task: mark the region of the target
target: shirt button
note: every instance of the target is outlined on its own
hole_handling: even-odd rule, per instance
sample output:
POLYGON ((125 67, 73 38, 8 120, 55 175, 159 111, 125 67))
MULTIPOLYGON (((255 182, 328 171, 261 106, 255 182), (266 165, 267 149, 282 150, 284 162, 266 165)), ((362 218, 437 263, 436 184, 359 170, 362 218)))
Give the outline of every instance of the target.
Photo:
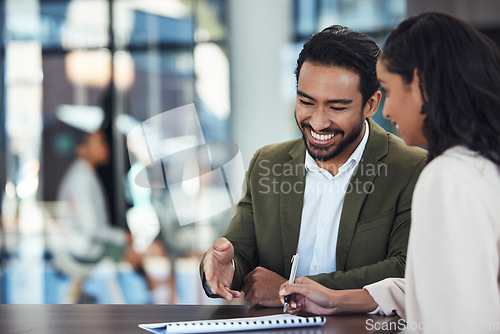
POLYGON ((319 266, 314 266, 314 271, 317 272, 319 271, 319 266))
POLYGON ((325 226, 325 222, 321 222, 320 225, 320 227, 324 227, 325 226))
POLYGON ((335 183, 336 179, 330 179, 329 182, 331 184, 335 183))

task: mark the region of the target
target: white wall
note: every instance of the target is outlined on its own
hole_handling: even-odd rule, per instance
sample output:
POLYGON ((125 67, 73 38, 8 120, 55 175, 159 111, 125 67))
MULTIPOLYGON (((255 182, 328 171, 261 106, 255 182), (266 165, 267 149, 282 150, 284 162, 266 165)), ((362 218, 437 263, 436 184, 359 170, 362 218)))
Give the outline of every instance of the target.
POLYGON ((292 17, 292 0, 230 0, 229 5, 229 48, 231 72, 231 119, 233 131, 232 138, 240 147, 246 168, 256 150, 265 145, 283 141, 296 136, 296 127, 293 114, 294 106, 285 95, 295 90, 295 83, 292 79, 295 63, 291 63, 286 56, 293 28, 292 17))

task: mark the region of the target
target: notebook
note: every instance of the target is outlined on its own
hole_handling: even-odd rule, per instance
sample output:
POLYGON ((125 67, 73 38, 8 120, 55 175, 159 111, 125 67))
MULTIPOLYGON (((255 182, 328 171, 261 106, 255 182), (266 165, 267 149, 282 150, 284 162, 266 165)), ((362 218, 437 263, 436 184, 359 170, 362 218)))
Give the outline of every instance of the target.
POLYGON ((139 327, 153 333, 210 333, 217 332, 240 331, 283 328, 304 327, 321 326, 326 323, 326 318, 321 316, 305 317, 287 314, 274 315, 267 316, 230 319, 208 320, 177 322, 146 324, 140 324, 139 327))

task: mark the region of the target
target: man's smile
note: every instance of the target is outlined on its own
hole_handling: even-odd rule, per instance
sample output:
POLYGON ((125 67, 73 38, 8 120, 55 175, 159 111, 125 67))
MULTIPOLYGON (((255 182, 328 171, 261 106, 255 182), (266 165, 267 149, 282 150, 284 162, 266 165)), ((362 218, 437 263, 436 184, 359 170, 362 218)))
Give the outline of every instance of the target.
POLYGON ((307 126, 306 131, 308 133, 308 137, 312 144, 316 145, 317 146, 328 146, 332 144, 339 135, 340 134, 339 132, 319 133, 316 132, 309 127, 308 128, 307 126))

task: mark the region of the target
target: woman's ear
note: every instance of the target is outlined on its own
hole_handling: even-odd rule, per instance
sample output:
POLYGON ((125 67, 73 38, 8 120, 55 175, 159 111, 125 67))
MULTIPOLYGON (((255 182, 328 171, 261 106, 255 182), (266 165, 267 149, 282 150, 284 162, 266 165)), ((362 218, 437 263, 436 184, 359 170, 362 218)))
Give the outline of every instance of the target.
POLYGON ((411 81, 410 86, 412 93, 413 95, 414 93, 414 98, 420 99, 422 98, 422 94, 420 84, 420 79, 418 71, 416 67, 414 70, 412 82, 411 81))

